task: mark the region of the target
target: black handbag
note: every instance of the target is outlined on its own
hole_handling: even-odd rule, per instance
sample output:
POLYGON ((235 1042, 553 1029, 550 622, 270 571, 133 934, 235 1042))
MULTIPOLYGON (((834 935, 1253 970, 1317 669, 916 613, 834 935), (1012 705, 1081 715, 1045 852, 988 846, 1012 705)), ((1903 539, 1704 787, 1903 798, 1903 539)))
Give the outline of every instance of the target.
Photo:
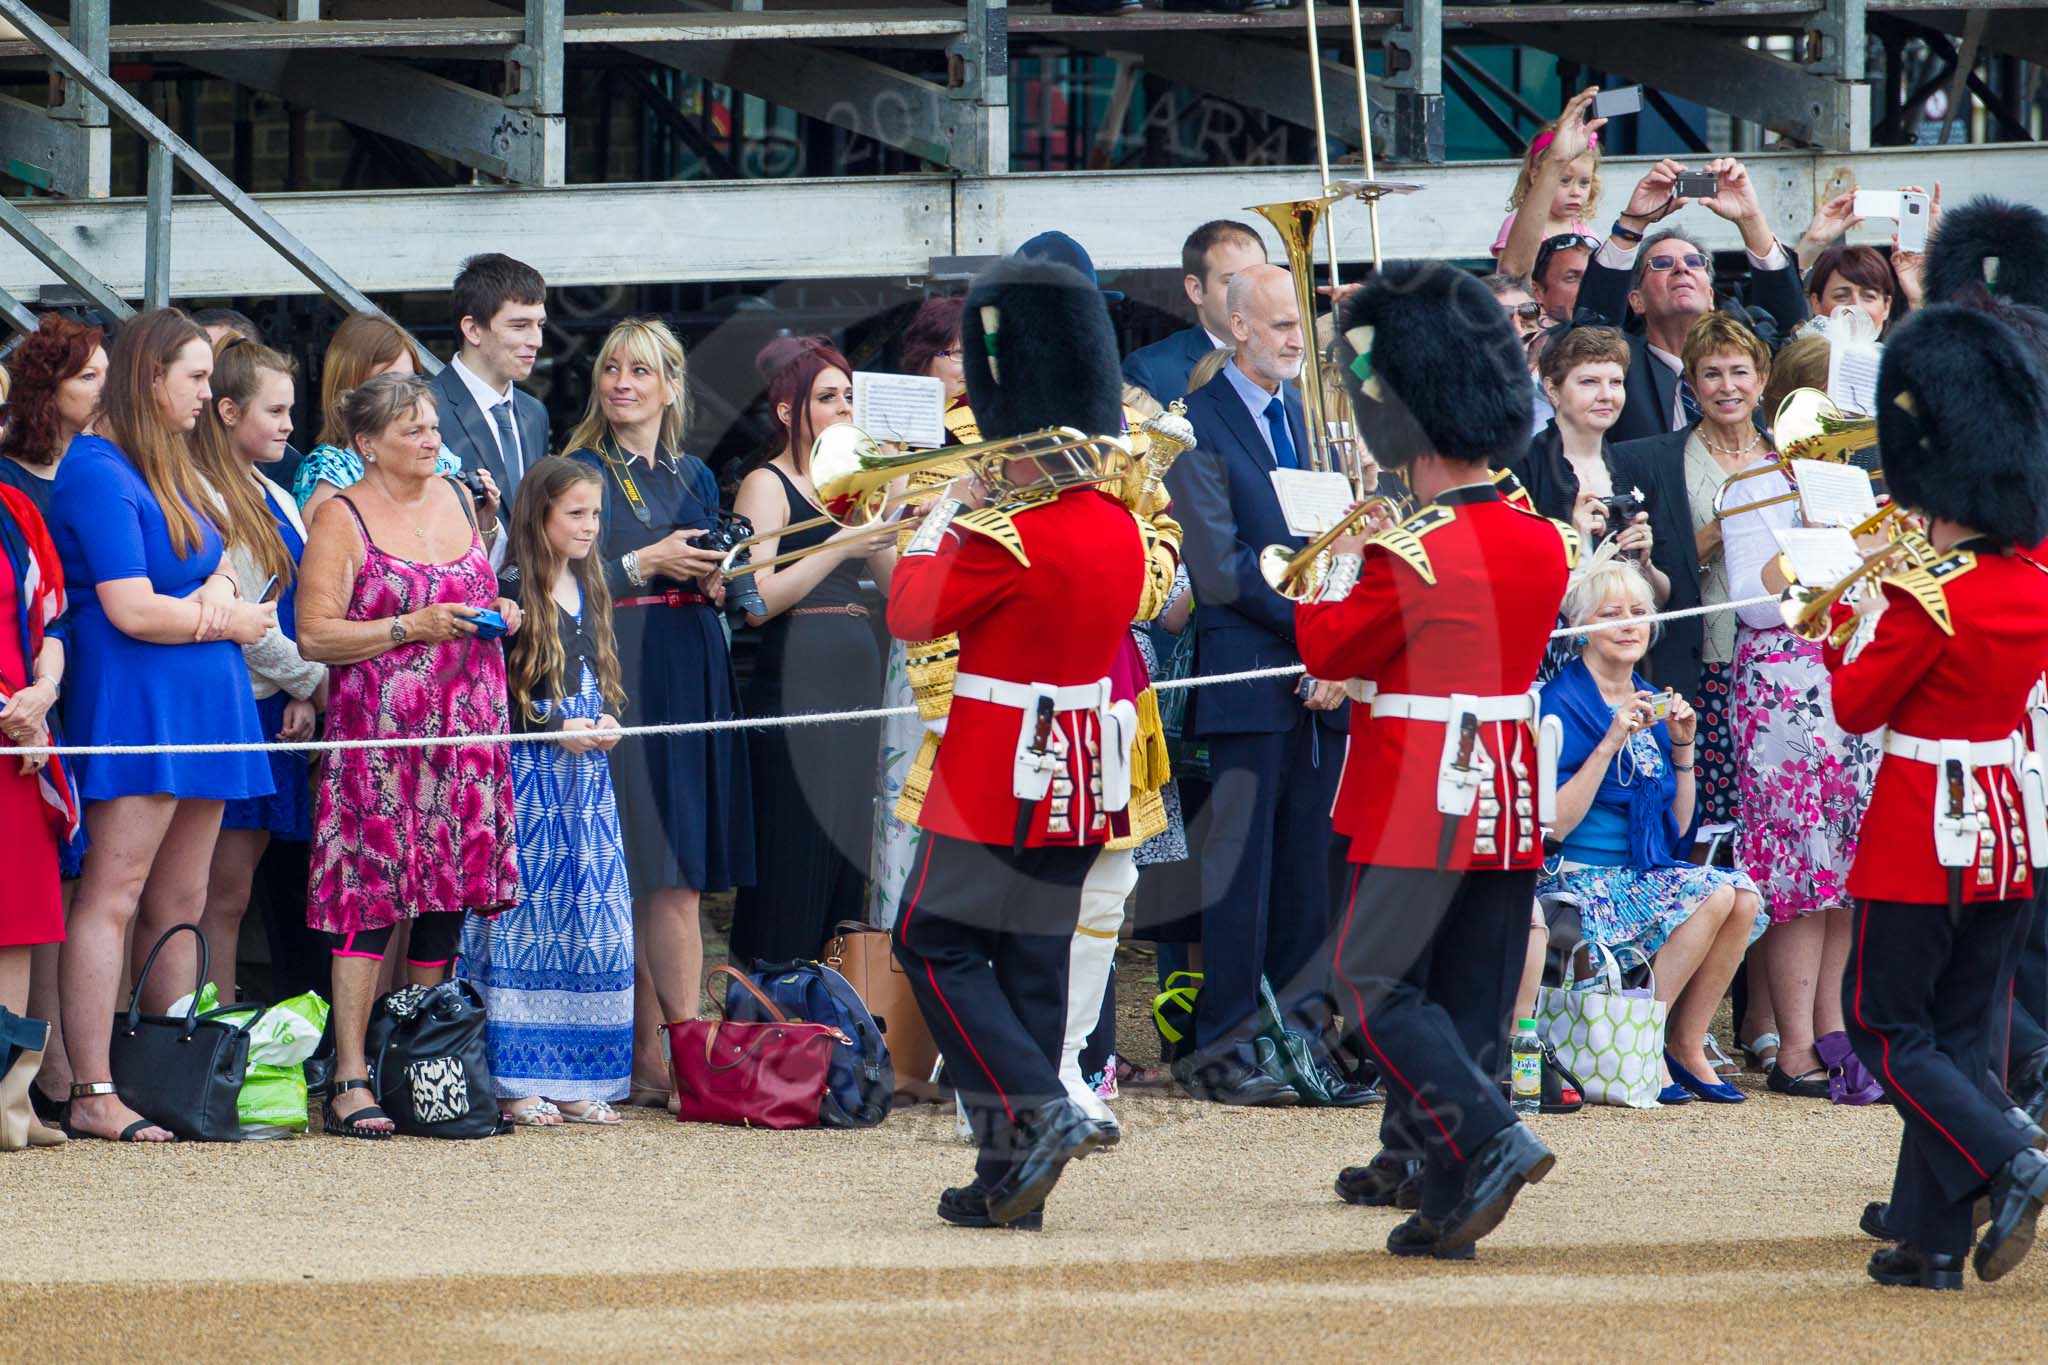
POLYGON ((137 1113, 186 1140, 233 1141, 241 1138, 237 1101, 247 1073, 250 1029, 269 1008, 233 1005, 197 1014, 196 994, 210 976, 210 950, 197 924, 180 924, 167 931, 155 944, 145 961, 126 1013, 116 1013, 110 1047, 110 1070, 119 1098, 137 1113), (182 1017, 143 1016, 140 999, 158 956, 175 934, 189 931, 199 939, 195 1002, 182 1017), (229 1013, 238 1017, 231 1024, 218 1017, 229 1013))
POLYGON ((431 987, 412 986, 383 996, 374 1003, 366 1035, 366 1049, 376 1101, 403 1134, 461 1140, 488 1137, 502 1132, 485 1038, 486 1012, 482 998, 468 981, 450 980, 431 987))

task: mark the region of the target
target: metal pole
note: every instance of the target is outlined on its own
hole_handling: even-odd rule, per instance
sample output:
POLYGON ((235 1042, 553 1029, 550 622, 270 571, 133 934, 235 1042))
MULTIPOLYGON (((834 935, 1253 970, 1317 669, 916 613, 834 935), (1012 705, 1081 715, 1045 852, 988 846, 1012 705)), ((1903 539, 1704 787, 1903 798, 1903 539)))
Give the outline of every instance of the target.
POLYGON ((133 316, 134 310, 108 287, 37 226, 18 207, 0 197, 0 228, 16 239, 48 269, 76 287, 97 305, 119 321, 133 316))
POLYGON ((3 288, 0 288, 0 313, 11 326, 24 335, 31 333, 37 328, 37 318, 19 299, 3 288))
MULTIPOLYGON (((1302 0, 1307 24, 1308 48, 1311 66, 1311 80, 1317 160, 1321 178, 1318 197, 1330 194, 1331 172, 1328 156, 1328 134, 1322 82, 1319 38, 1314 0, 1302 0)), ((1324 226, 1329 252, 1329 282, 1333 298, 1338 285, 1338 263, 1333 220, 1326 212, 1324 226)), ((1305 334, 1313 343, 1315 320, 1312 314, 1301 319, 1305 334)), ((1312 276, 1313 243, 1311 238, 1310 272, 1312 276)))
POLYGON ((145 253, 143 280, 143 302, 146 309, 160 308, 169 304, 173 191, 176 161, 167 147, 152 143, 148 150, 145 253))
MULTIPOLYGON (((1361 142, 1364 177, 1368 183, 1376 181, 1375 157, 1368 89, 1360 0, 1349 0, 1349 14, 1359 109, 1361 142)), ((1370 245, 1374 270, 1378 270, 1382 264, 1377 195, 1368 195, 1367 200, 1370 245)))

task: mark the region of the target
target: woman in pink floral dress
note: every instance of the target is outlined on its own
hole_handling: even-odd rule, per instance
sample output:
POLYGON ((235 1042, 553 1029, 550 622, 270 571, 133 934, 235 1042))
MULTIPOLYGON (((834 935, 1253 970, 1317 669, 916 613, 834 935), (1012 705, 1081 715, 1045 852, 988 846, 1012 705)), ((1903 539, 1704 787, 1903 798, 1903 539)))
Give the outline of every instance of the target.
MULTIPOLYGON (((439 444, 436 409, 426 383, 412 376, 386 375, 370 380, 342 401, 351 436, 367 467, 364 480, 319 509, 306 546, 299 600, 300 644, 305 656, 331 665, 328 738, 342 739, 491 734, 508 729, 502 646, 478 634, 477 613, 495 608, 516 631, 519 608, 498 594, 486 542, 498 532, 494 516, 479 525, 467 492, 435 471, 439 444)), ((413 921, 406 966, 411 983, 428 986, 447 978, 466 911, 493 913, 517 902, 519 890, 508 756, 504 745, 348 749, 326 757, 318 784, 309 890, 309 925, 329 934, 333 949, 335 1088, 324 1119, 327 1131, 353 1137, 388 1138, 393 1126, 368 1093, 364 1038, 379 965, 395 924, 413 921)))
MULTIPOLYGON (((1759 943, 1768 965, 1769 991, 1780 1044, 1767 1084, 1776 1093, 1862 1104, 1883 1094, 1849 1049, 1840 992, 1851 936, 1850 904, 1845 885, 1881 753, 1869 737, 1844 733, 1836 724, 1820 647, 1785 628, 1776 603, 1741 608, 1736 647, 1732 722, 1737 772, 1737 866, 1757 883, 1773 924, 1759 943)), ((1773 530, 1800 525, 1797 501, 1754 507, 1790 490, 1782 475, 1768 472, 1732 485, 1726 504, 1739 510, 1722 522, 1730 599, 1742 600, 1784 589, 1774 566, 1779 550, 1773 530)), ((1770 445, 1750 422, 1766 371, 1746 360, 1722 355, 1702 362, 1698 396, 1711 414, 1723 394, 1745 394, 1710 436, 1730 447, 1754 446, 1741 469, 1757 468, 1771 457, 1770 445)))

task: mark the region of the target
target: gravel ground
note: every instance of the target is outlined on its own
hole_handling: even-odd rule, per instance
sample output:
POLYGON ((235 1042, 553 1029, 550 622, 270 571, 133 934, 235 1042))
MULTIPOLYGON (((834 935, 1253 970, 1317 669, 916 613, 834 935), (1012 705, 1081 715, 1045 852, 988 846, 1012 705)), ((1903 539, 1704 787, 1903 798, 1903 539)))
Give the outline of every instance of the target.
MULTIPOLYGON (((480 1144, 324 1138, 223 1147, 120 1148, 97 1142, 0 1158, 0 1359, 330 1358, 361 1353, 468 1359, 534 1350, 577 1357, 732 1359, 1063 1358, 1102 1342, 1123 1355, 1195 1360, 1300 1351, 1570 1360, 1625 1352, 1641 1360, 1868 1359, 2036 1359, 2048 1305, 2048 1249, 2002 1283, 1948 1296, 1876 1288, 1861 1273, 1872 1245, 1854 1230, 1863 1202, 1886 1194, 1897 1121, 1888 1110, 1843 1110, 1758 1092, 1748 1105, 1639 1112, 1605 1109, 1535 1121, 1561 1162, 1467 1264, 1396 1262, 1381 1249, 1397 1213, 1345 1207, 1329 1191, 1334 1169, 1372 1152, 1378 1112, 1233 1111, 1137 1089, 1120 1101, 1127 1138, 1116 1152, 1071 1168, 1039 1234, 954 1230, 935 1221, 932 1199, 969 1169, 946 1110, 920 1106, 867 1133, 763 1132, 689 1126, 637 1109, 623 1128, 526 1131, 480 1144)), ((1131 970, 1127 998, 1147 984, 1131 970)))

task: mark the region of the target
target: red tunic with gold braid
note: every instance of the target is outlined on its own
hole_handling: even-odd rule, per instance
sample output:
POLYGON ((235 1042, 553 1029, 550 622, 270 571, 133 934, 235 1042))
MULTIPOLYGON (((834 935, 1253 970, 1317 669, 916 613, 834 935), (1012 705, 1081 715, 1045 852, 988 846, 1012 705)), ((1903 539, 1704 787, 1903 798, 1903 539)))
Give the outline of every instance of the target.
MULTIPOLYGON (((1577 538, 1568 527, 1513 506, 1489 482, 1449 490, 1400 525, 1369 540, 1358 582, 1341 600, 1304 602, 1296 606, 1296 641, 1307 672, 1319 678, 1371 678, 1377 683, 1376 713, 1390 697, 1509 699, 1532 688, 1566 587, 1577 538)), ((1333 823, 1351 835, 1350 861, 1378 866, 1464 870, 1526 870, 1541 866, 1544 851, 1536 816, 1537 736, 1527 720, 1490 720, 1478 725, 1469 763, 1484 775, 1469 813, 1446 817, 1438 807, 1439 775, 1445 749, 1445 722, 1377 714, 1354 726, 1333 823), (1445 821, 1457 821, 1445 846, 1445 821)))
MULTIPOLYGON (((1852 660, 1831 644, 1824 647, 1837 723, 1847 732, 1866 733, 1888 727, 1892 737, 1998 744, 2022 731, 2028 697, 2048 658, 2048 572, 2026 554, 1994 551, 1986 542, 1966 542, 1929 566, 1885 580, 1886 605, 1869 643, 1852 660)), ((1950 800, 1936 765, 1887 751, 1877 775, 1847 887, 1856 898, 1945 906, 1950 902, 1951 871, 1937 855, 1936 805, 1950 800)), ((1961 804, 1977 827, 1969 865, 1960 869, 1960 899, 1967 904, 2030 895, 2033 885, 2020 791, 2010 765, 1973 762, 1961 804)), ((1837 606, 1836 622, 1846 621, 1849 609, 1837 606)))
MULTIPOLYGON (((958 672, 1026 685, 1083 686, 1107 679, 1126 639, 1148 572, 1138 527, 1129 510, 1110 494, 1084 487, 1014 512, 1012 522, 1030 567, 991 537, 953 526, 935 554, 906 554, 893 572, 888 609, 888 627, 898 638, 921 641, 956 631, 959 637, 958 672)), ((1020 807, 1012 784, 1023 714, 1013 707, 956 694, 917 823, 924 829, 964 840, 1006 846, 1013 843, 1020 807)), ((1058 713, 1051 749, 1060 757, 1048 796, 1035 802, 1024 843, 1031 847, 1099 844, 1111 838, 1112 824, 1100 803, 1102 734, 1095 713, 1076 710, 1058 713)))

